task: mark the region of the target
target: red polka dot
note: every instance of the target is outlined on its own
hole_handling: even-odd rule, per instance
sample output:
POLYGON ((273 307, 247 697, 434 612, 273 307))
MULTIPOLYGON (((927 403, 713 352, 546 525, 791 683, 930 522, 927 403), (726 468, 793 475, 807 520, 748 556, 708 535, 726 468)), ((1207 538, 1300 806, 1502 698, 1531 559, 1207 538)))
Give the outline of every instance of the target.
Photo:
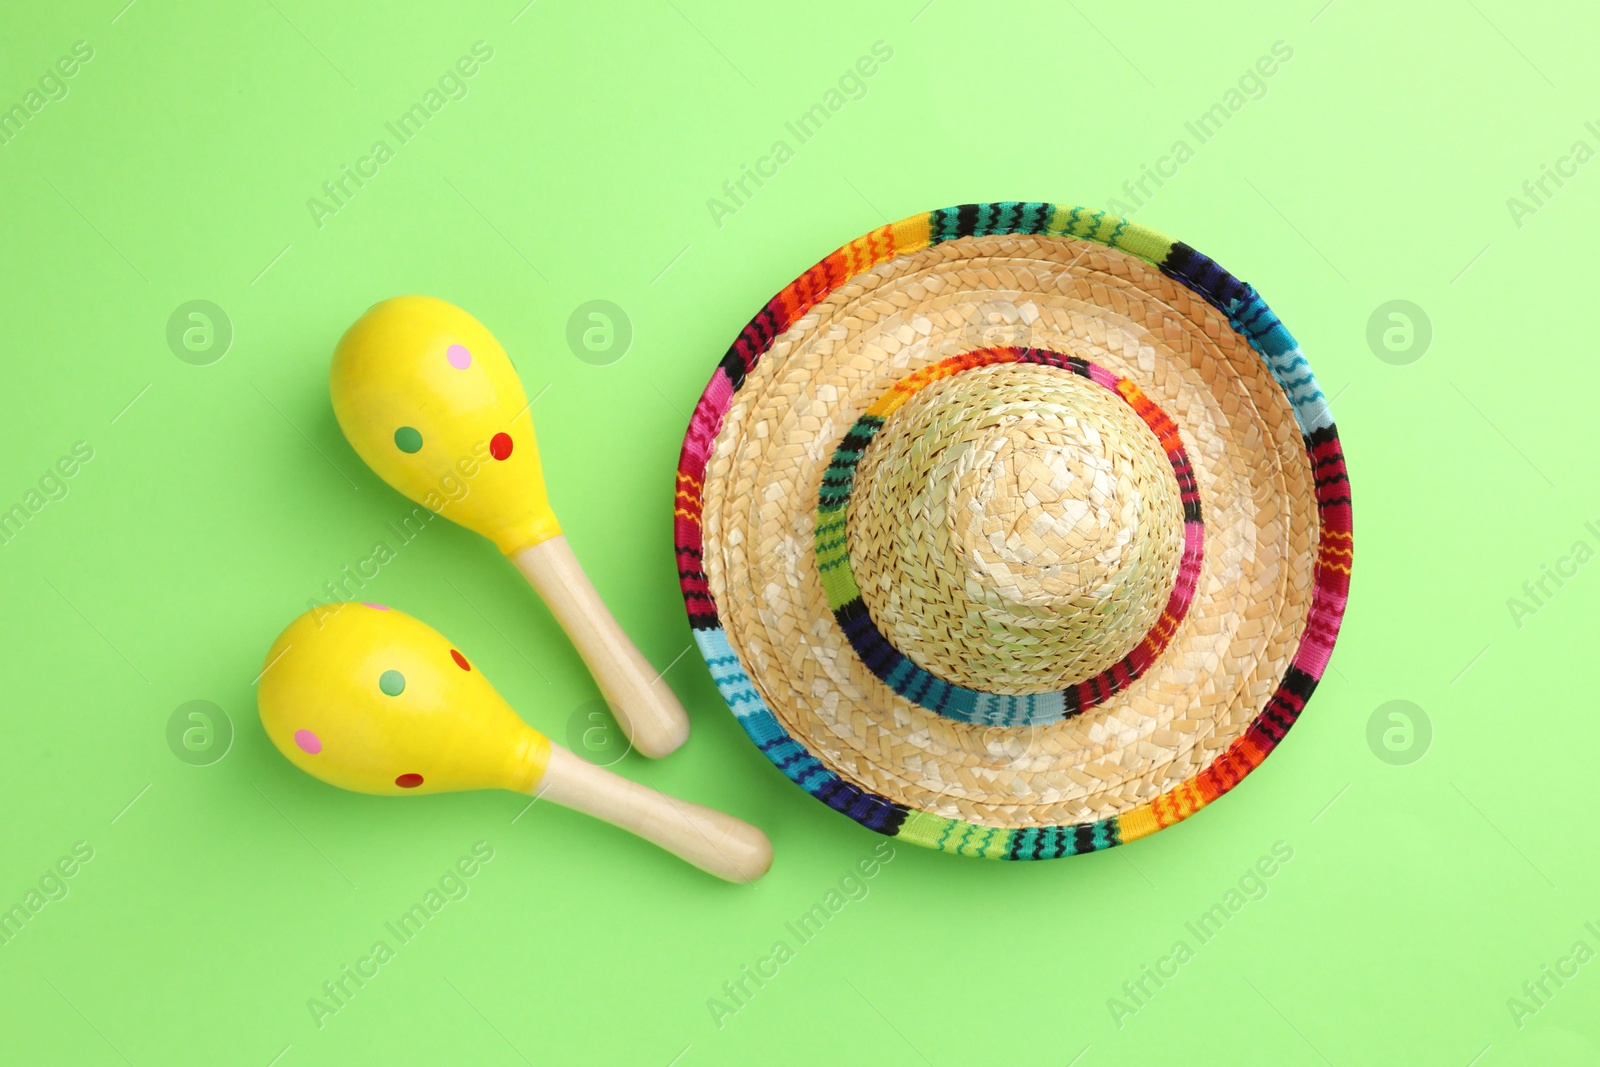
POLYGON ((511 455, 513 448, 513 441, 509 434, 502 432, 493 436, 490 442, 490 451, 493 458, 497 460, 505 460, 511 455))
POLYGON ((418 787, 422 784, 424 780, 422 775, 415 773, 406 773, 399 776, 395 779, 395 784, 400 787, 409 789, 418 787))
POLYGON ((471 671, 469 663, 461 653, 455 649, 451 649, 451 656, 458 667, 465 671, 471 671))

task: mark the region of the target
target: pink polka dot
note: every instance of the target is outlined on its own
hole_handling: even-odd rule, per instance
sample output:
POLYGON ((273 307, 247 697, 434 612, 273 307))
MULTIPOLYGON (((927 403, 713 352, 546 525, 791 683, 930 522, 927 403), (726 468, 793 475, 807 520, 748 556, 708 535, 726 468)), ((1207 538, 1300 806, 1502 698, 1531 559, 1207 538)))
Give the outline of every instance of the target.
POLYGON ((295 731, 294 737, 295 743, 305 752, 311 754, 321 753, 322 745, 320 740, 312 731, 305 729, 295 731))
POLYGON ((467 348, 459 344, 452 344, 447 351, 447 359, 451 366, 460 370, 467 369, 471 363, 471 354, 467 348))
POLYGON ((386 611, 390 610, 387 606, 375 603, 367 602, 363 602, 363 605, 372 609, 382 611, 386 611))

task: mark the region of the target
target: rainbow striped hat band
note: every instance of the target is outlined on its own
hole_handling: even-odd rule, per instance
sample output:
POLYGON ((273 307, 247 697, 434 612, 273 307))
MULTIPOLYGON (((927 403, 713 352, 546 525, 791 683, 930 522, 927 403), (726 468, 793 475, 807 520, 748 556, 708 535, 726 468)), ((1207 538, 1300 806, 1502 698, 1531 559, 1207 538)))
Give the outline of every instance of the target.
POLYGON ((1191 248, 1138 224, 1081 208, 1010 202, 946 208, 878 228, 830 254, 770 300, 735 339, 698 402, 676 472, 675 537, 683 594, 696 641, 725 700, 754 743, 795 785, 871 830, 941 851, 1000 859, 1047 859, 1120 845, 1181 821, 1235 786, 1285 739, 1326 668, 1346 604, 1352 555, 1350 495, 1343 454, 1328 405, 1297 343, 1255 291, 1191 248))

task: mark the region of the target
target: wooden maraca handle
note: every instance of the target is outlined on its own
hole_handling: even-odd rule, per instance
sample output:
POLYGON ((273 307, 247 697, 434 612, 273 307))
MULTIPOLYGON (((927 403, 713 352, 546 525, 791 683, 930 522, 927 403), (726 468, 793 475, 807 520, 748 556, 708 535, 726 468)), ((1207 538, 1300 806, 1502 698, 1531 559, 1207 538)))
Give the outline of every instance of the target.
POLYGON ((733 883, 747 883, 760 877, 769 869, 773 855, 770 841, 761 830, 727 814, 667 796, 586 761, 552 741, 548 766, 542 778, 531 791, 533 795, 585 813, 636 834, 709 873, 733 883))
POLYGON ((519 553, 511 558, 550 609, 585 662, 634 747, 647 756, 658 759, 676 750, 687 738, 691 727, 683 706, 625 634, 599 596, 562 535, 557 535, 519 553))

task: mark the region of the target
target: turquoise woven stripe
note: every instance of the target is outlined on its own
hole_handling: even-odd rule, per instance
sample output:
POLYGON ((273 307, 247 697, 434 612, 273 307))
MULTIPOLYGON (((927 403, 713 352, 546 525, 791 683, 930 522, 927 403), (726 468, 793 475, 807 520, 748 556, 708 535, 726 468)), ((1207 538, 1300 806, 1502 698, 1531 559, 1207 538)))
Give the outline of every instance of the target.
POLYGON ((934 244, 963 237, 1045 233, 1056 209, 1054 204, 1043 202, 1013 202, 967 204, 935 211, 929 214, 930 241, 934 244))
MULTIPOLYGON (((865 613, 835 610, 841 629, 862 662, 896 693, 908 700, 947 718, 977 725, 1005 727, 1053 722, 1065 718, 1071 707, 1065 690, 1022 696, 987 693, 949 682, 939 678, 893 648, 865 613)), ((824 587, 836 577, 827 574, 824 578, 824 587)))
POLYGON ((1307 434, 1333 424, 1332 416, 1323 394, 1297 342, 1254 289, 1246 285, 1241 299, 1230 301, 1225 310, 1231 325, 1262 357, 1270 372, 1289 400, 1302 433, 1307 434))
POLYGON ((714 682, 743 728, 784 773, 808 792, 816 793, 835 777, 802 746, 791 738, 767 706, 740 665, 722 628, 694 631, 696 642, 711 671, 714 682))
POLYGON ((934 243, 955 238, 961 235, 958 228, 959 208, 948 208, 935 210, 930 216, 930 240, 934 243))
POLYGON ((707 664, 715 684, 730 708, 742 722, 748 717, 763 715, 773 719, 770 711, 746 674, 727 640, 725 631, 719 627, 714 629, 694 630, 693 635, 701 653, 707 664))
POLYGON ((991 232, 998 234, 1035 234, 1043 232, 1046 223, 1054 210, 1054 205, 1041 202, 1003 202, 993 205, 994 215, 991 232))
POLYGON ((1056 858, 1063 853, 1055 851, 1055 843, 1062 835, 1064 831, 1059 827, 1016 829, 1012 831, 1008 853, 1009 859, 1030 860, 1045 858, 1056 858))
POLYGON ((1276 356, 1298 347, 1297 342, 1260 296, 1251 288, 1247 288, 1248 298, 1229 311, 1229 318, 1236 331, 1247 337, 1258 350, 1268 355, 1276 356))
POLYGON ((1274 378, 1290 400, 1297 421, 1303 433, 1308 435, 1316 430, 1332 425, 1333 419, 1328 403, 1300 349, 1296 347, 1280 355, 1262 352, 1263 358, 1274 378))
POLYGON ((1096 851, 1122 844, 1118 830, 1118 820, 1114 817, 1096 822, 1091 825, 1089 835, 1089 847, 1080 850, 1080 852, 1096 851))
POLYGON ((1102 850, 1122 844, 1115 817, 1110 819, 1073 826, 1017 829, 1011 831, 1006 859, 1023 860, 1050 859, 1102 850))

